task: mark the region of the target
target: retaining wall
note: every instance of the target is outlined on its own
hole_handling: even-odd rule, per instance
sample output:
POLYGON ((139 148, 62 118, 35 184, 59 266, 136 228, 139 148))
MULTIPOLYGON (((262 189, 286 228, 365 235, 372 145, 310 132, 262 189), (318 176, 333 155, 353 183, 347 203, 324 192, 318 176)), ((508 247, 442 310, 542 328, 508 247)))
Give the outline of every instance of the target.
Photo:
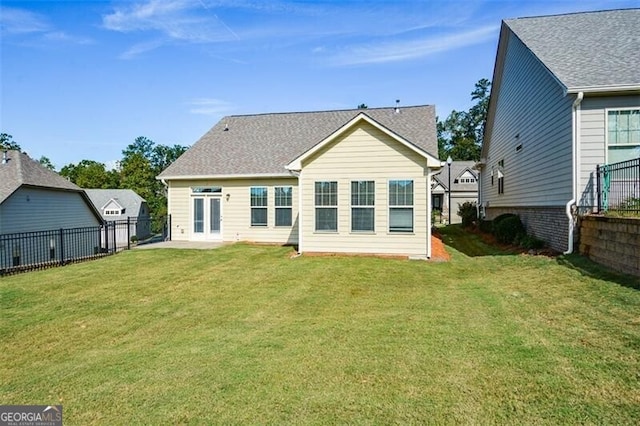
POLYGON ((621 218, 590 215, 581 217, 580 226, 580 240, 579 249, 581 254, 586 256, 595 262, 609 267, 615 270, 640 277, 640 218, 621 218))

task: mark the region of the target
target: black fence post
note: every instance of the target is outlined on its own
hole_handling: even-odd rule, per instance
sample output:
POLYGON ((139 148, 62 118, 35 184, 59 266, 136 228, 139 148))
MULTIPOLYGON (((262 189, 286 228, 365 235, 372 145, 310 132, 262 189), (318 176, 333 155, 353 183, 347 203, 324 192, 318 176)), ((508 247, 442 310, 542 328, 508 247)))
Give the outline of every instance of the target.
POLYGON ((105 245, 104 253, 109 254, 109 222, 105 220, 104 225, 105 245))
POLYGON ((130 244, 131 238, 131 234, 130 229, 131 223, 129 215, 127 218, 127 231, 126 235, 127 239, 127 250, 130 250, 131 248, 130 244))
POLYGON ((117 236, 116 221, 112 221, 113 228, 112 230, 113 252, 114 253, 118 252, 117 251, 117 236))
POLYGON ((61 228, 59 231, 59 236, 60 256, 60 264, 62 267, 65 263, 65 255, 64 234, 64 229, 61 228))
POLYGON ((168 241, 171 241, 172 239, 172 217, 170 213, 168 216, 168 231, 167 233, 168 237, 168 241))
POLYGON ((596 181, 597 203, 597 214, 601 213, 602 208, 601 199, 601 177, 600 166, 596 164, 596 181))

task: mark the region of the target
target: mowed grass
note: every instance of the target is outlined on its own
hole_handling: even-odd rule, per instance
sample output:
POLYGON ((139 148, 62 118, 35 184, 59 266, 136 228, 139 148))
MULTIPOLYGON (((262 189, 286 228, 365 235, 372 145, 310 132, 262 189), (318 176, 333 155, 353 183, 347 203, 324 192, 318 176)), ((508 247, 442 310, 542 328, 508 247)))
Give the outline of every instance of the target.
POLYGON ((65 424, 505 424, 640 424, 640 295, 638 279, 609 273, 577 257, 548 258, 505 253, 454 227, 441 230, 454 258, 446 263, 355 257, 291 257, 292 249, 239 244, 209 251, 187 250, 134 250, 96 261, 0 279, 0 404, 63 404, 65 424))

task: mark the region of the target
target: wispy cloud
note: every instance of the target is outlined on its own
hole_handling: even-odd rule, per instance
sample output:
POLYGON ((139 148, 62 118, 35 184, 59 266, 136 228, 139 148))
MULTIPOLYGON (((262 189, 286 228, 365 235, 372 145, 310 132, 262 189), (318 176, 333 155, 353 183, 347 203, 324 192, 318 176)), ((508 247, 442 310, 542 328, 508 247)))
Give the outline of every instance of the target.
POLYGON ((212 116, 219 116, 228 113, 234 109, 233 105, 225 101, 212 98, 196 98, 188 102, 189 108, 189 113, 212 116))
POLYGON ((47 31, 50 29, 50 25, 45 18, 35 13, 25 10, 0 6, 0 28, 2 33, 7 34, 20 34, 39 33, 47 31))
POLYGON ((21 9, 5 7, 0 7, 0 32, 5 36, 12 36, 16 37, 25 36, 30 37, 28 44, 42 44, 42 42, 49 42, 85 45, 94 43, 93 39, 87 37, 71 35, 54 27, 44 15, 21 9))
POLYGON ((50 41, 67 43, 85 45, 93 44, 94 40, 88 37, 76 36, 70 35, 62 31, 51 31, 43 34, 43 38, 50 41))
POLYGON ((149 32, 161 35, 166 42, 175 41, 194 43, 207 43, 239 39, 238 35, 203 3, 197 0, 150 0, 143 3, 138 3, 119 8, 112 13, 103 16, 103 27, 110 30, 126 33, 137 32, 149 32))
POLYGON ((124 60, 132 59, 146 52, 154 50, 164 45, 165 41, 161 39, 151 40, 146 42, 138 43, 134 44, 120 55, 119 56, 120 59, 126 59, 124 60))
MULTIPOLYGON (((496 24, 467 31, 429 37, 416 38, 408 40, 389 42, 362 44, 347 47, 335 54, 329 56, 328 63, 335 66, 346 66, 404 61, 411 60, 484 42, 495 38, 499 28, 496 24)), ((329 50, 325 47, 321 48, 315 47, 314 52, 322 53, 329 50)))

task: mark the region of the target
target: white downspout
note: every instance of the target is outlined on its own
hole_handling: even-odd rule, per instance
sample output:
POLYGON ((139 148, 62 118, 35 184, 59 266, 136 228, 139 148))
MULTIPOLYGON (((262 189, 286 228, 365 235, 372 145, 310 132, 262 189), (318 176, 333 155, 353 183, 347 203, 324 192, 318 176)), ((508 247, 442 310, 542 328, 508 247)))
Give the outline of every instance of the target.
POLYGON ((578 192, 579 172, 579 155, 580 117, 580 106, 584 96, 584 92, 579 92, 573 104, 572 119, 573 119, 572 132, 572 189, 572 199, 565 205, 565 213, 569 221, 568 250, 563 253, 566 254, 571 254, 574 250, 574 231, 575 225, 573 215, 573 207, 575 206, 578 192))
POLYGON ((426 243, 427 245, 426 258, 431 260, 432 252, 431 242, 432 236, 432 225, 431 221, 432 205, 432 191, 431 193, 433 171, 428 165, 427 190, 427 239, 426 243))
POLYGON ((298 183, 298 251, 297 251, 300 256, 303 252, 303 198, 302 183, 301 176, 302 172, 301 170, 297 173, 298 183))

